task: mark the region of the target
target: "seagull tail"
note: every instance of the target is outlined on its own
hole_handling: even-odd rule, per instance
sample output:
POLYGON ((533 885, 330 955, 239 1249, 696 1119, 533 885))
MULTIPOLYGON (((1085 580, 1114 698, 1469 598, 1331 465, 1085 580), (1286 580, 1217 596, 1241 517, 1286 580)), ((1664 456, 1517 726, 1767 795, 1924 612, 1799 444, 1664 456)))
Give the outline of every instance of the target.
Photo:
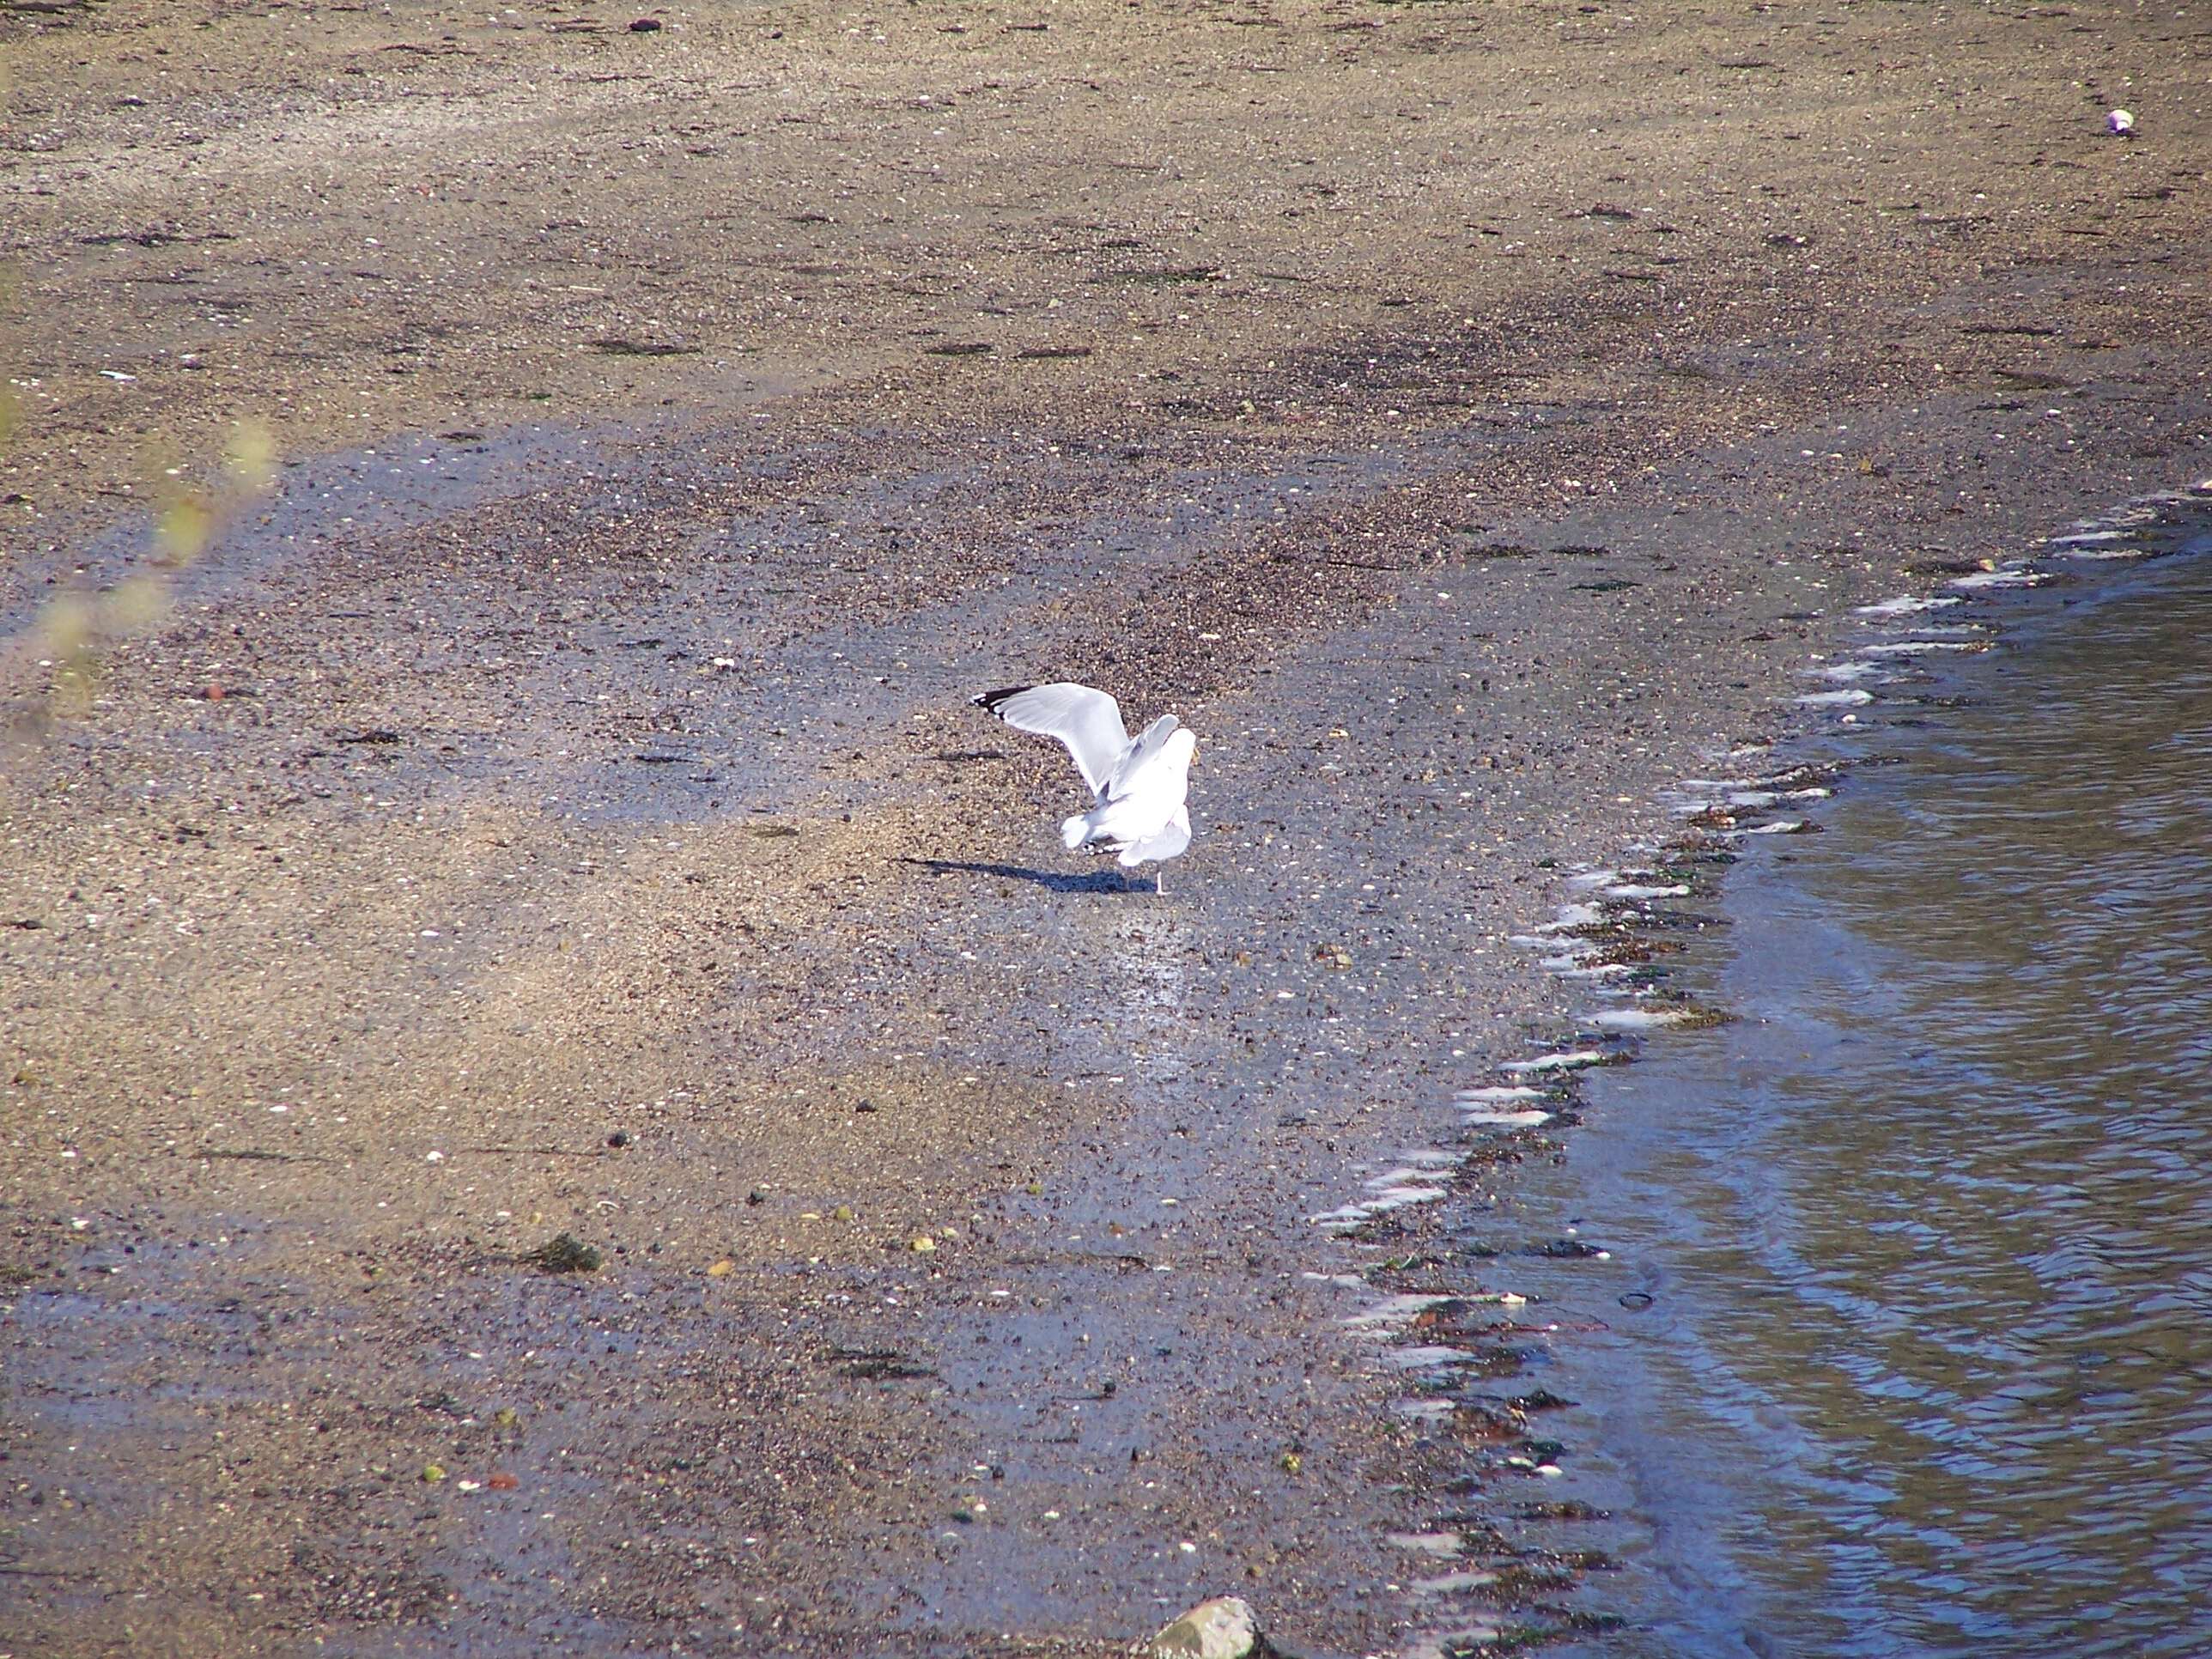
POLYGON ((1064 844, 1067 850, 1073 851, 1083 845, 1086 838, 1089 826, 1085 817, 1081 814, 1066 818, 1061 827, 1064 844))

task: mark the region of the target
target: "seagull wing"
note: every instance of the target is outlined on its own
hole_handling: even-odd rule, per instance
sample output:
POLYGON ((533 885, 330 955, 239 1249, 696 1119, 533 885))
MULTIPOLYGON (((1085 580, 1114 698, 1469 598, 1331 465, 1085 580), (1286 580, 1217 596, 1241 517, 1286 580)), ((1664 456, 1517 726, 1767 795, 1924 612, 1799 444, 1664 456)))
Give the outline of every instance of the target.
POLYGON ((995 690, 974 698, 973 702, 1018 729, 1056 738, 1066 746, 1093 795, 1104 799, 1108 782, 1122 766, 1132 748, 1115 700, 1106 693, 1073 683, 1054 683, 995 690))
POLYGON ((1179 728, 1180 721, 1172 714, 1160 716, 1132 744, 1100 791, 1103 799, 1114 800, 1142 786, 1137 781, 1139 775, 1161 755, 1172 734, 1179 728))

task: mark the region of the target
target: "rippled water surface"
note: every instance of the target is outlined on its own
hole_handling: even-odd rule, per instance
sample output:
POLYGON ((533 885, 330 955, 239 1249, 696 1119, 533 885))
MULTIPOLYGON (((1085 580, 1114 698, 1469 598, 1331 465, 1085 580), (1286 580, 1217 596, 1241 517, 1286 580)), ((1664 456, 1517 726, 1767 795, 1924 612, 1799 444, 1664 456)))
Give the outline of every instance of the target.
POLYGON ((1590 1132, 1576 1140, 1560 1194, 1614 1251, 1628 1300, 1607 1335, 1561 1358, 1592 1411, 1584 1477, 1632 1526, 1610 1600, 1632 1622, 1606 1650, 1687 1655, 2212 1655, 2212 558, 2185 556, 2012 602, 2002 646, 1922 688, 1967 700, 1914 717, 1878 708, 1845 750, 1861 761, 1815 835, 1763 841, 1726 879, 1727 942, 1684 975, 1738 1023, 1652 1042, 1640 1064, 1592 1077, 1590 1132))

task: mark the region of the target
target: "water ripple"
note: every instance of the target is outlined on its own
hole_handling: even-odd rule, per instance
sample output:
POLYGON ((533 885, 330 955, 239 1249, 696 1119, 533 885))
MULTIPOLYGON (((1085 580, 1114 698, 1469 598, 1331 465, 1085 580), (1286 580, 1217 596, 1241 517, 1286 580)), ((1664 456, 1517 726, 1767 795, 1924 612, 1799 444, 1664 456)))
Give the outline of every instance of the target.
POLYGON ((1643 1065, 1592 1076, 1592 1124, 1561 1188, 1661 1294, 1650 1316, 1589 1346, 1581 1382, 1613 1401, 1592 1431, 1595 1480, 1637 1516, 1620 1595, 1641 1654, 2212 1654, 2212 558, 2174 560, 2070 604, 2023 596, 2004 647, 1942 663, 1942 690, 1966 694, 1937 724, 1874 736, 1901 764, 1863 770, 1821 815, 1827 834, 1741 863, 1725 892, 1733 928, 1676 982, 1743 1017, 1721 1031, 1655 1042, 1643 1065))

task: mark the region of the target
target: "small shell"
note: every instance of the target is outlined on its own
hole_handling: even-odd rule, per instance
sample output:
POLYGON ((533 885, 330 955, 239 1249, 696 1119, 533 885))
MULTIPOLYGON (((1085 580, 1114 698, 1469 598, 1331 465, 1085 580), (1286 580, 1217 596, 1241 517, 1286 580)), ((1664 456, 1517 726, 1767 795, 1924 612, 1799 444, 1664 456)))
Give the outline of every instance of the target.
POLYGON ((2114 135, 2124 137, 2131 135, 2135 127, 2135 117, 2128 110, 2117 108, 2110 112, 2106 118, 2107 130, 2114 135))

